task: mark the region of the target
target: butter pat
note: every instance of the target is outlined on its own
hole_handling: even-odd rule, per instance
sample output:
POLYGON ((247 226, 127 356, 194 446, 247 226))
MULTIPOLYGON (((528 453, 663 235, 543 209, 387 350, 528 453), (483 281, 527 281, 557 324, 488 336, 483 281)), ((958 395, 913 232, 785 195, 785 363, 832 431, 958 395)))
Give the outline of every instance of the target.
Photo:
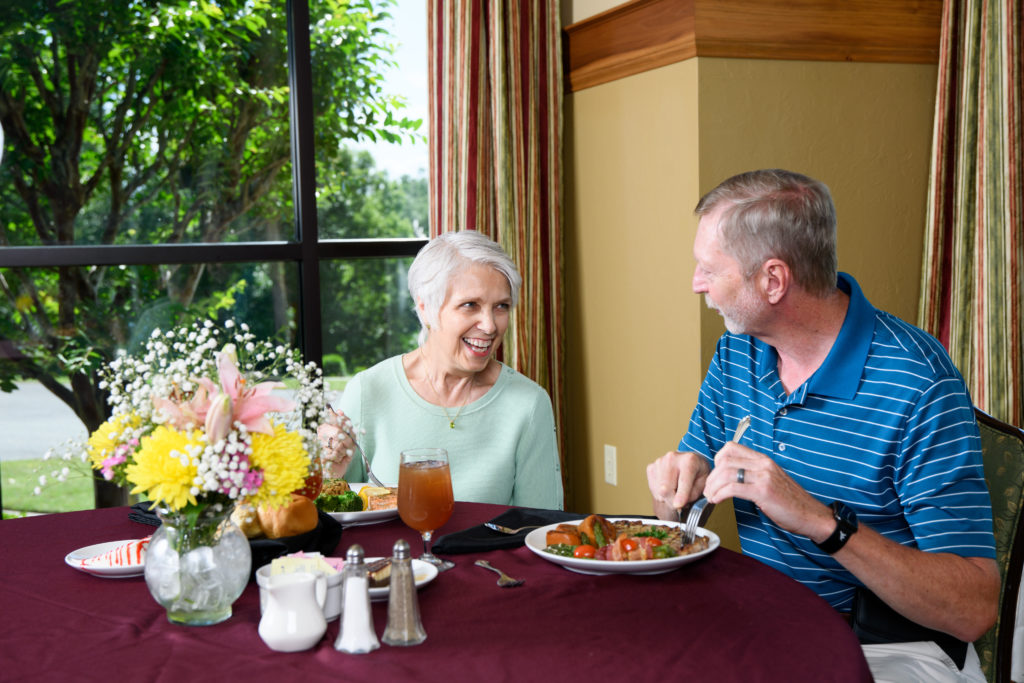
POLYGON ((270 572, 271 576, 298 572, 321 573, 328 576, 338 573, 338 570, 319 553, 298 553, 293 555, 272 559, 270 572))

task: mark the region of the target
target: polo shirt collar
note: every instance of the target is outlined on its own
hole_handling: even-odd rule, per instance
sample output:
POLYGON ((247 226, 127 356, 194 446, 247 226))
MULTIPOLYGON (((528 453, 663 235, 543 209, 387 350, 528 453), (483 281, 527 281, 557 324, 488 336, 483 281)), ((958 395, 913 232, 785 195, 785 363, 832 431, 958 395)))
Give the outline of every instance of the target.
MULTIPOLYGON (((807 393, 850 400, 854 397, 858 388, 874 333, 874 322, 876 310, 865 297, 856 280, 847 273, 839 273, 837 286, 849 296, 849 304, 844 321, 838 336, 825 360, 809 379, 789 397, 792 402, 802 402, 807 393)), ((773 348, 756 339, 756 346, 761 349, 758 360, 758 377, 765 378, 777 371, 777 354, 773 348)))

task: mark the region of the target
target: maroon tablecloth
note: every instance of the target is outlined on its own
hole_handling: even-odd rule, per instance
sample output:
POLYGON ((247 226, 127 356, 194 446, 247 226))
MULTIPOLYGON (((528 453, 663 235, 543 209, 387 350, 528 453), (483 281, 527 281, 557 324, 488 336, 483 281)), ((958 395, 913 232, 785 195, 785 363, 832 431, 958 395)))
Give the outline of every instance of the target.
MULTIPOLYGON (((283 654, 269 650, 258 636, 259 611, 257 585, 249 584, 226 622, 205 628, 169 624, 162 608, 150 597, 143 578, 101 579, 67 567, 62 558, 74 549, 100 542, 143 537, 153 529, 128 520, 126 507, 0 521, 0 680, 151 681, 221 680, 342 681, 527 681, 554 680, 859 681, 871 681, 861 649, 844 620, 811 591, 761 563, 723 548, 671 573, 653 576, 590 576, 574 573, 537 557, 525 548, 451 557, 458 565, 419 591, 420 609, 428 637, 424 644, 406 649, 386 646, 366 655, 347 655, 332 649, 339 621, 331 622, 323 640, 311 651, 283 654), (495 575, 472 564, 480 556, 527 582, 518 588, 498 588, 495 575)), ((419 554, 419 537, 396 519, 377 525, 346 528, 336 554, 342 556, 351 543, 360 543, 368 555, 389 555, 394 541, 404 537, 419 554)), ((460 503, 442 534, 484 522, 506 509, 500 506, 460 503)), ((386 603, 374 603, 373 612, 378 636, 386 625, 386 603)))

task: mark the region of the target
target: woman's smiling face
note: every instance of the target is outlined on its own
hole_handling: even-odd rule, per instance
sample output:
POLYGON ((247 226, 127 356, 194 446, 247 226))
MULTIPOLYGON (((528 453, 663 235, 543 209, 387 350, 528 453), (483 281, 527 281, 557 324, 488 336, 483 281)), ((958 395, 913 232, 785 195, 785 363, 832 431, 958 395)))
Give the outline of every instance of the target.
POLYGON ((436 326, 432 326, 426 344, 430 346, 437 359, 448 358, 449 370, 458 373, 475 373, 483 370, 500 345, 509 324, 512 302, 511 290, 507 279, 500 271, 486 265, 474 264, 450 278, 447 295, 438 313, 436 326))

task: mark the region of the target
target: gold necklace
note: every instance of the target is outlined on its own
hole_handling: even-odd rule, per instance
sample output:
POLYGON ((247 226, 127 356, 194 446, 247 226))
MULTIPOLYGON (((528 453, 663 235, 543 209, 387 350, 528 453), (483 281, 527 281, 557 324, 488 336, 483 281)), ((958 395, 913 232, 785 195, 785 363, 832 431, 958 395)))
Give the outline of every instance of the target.
POLYGON ((449 421, 449 428, 454 430, 456 421, 464 408, 470 401, 472 395, 472 391, 475 385, 475 374, 471 378, 469 390, 466 399, 456 412, 454 417, 450 415, 444 402, 429 376, 428 377, 428 382, 438 401, 446 417, 449 421))

